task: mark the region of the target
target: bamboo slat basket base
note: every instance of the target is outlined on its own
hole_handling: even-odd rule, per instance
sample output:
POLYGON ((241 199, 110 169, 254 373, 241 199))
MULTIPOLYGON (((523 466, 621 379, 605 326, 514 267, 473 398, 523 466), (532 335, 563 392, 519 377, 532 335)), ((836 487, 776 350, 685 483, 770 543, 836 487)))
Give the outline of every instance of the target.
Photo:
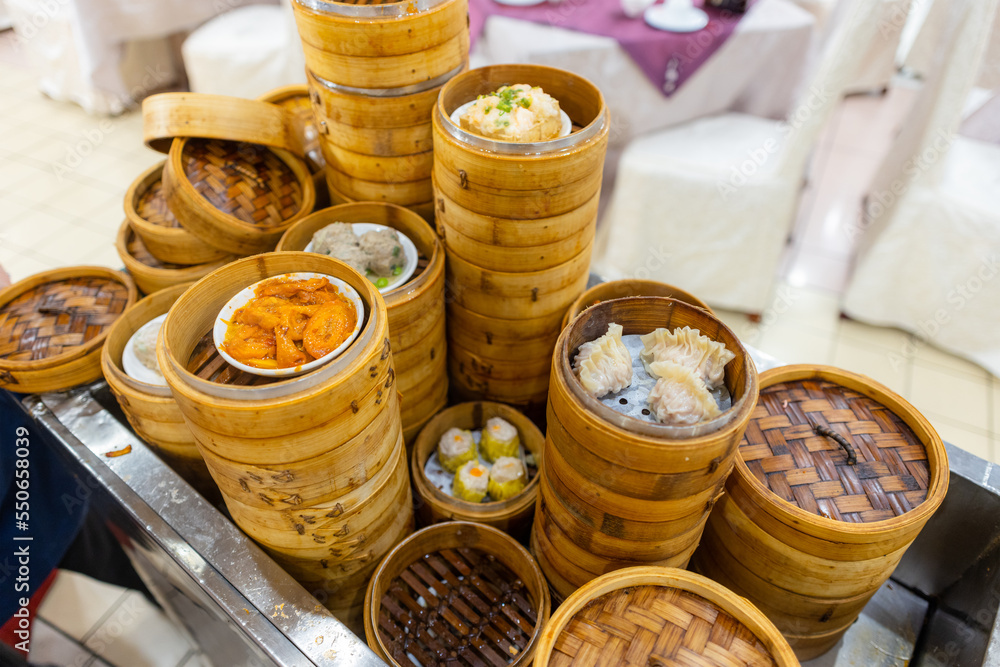
POLYGON ((436 414, 423 429, 415 441, 410 459, 412 480, 415 489, 418 521, 423 525, 455 520, 482 523, 503 531, 522 541, 528 537, 538 492, 538 476, 545 436, 527 417, 511 407, 500 403, 474 402, 454 405, 436 414), (430 457, 435 455, 440 438, 448 429, 455 427, 467 430, 481 429, 492 417, 501 417, 516 427, 526 454, 534 455, 537 467, 528 467, 529 482, 521 493, 511 499, 486 503, 471 503, 449 495, 432 484, 424 472, 425 466, 430 457))
POLYGON ((370 647, 390 664, 406 666, 412 664, 405 654, 412 653, 424 665, 488 666, 531 665, 539 635, 549 618, 550 600, 546 584, 530 554, 512 538, 488 526, 464 522, 447 522, 420 530, 395 548, 380 564, 368 587, 365 603, 365 633, 370 647))
POLYGON ((127 221, 152 255, 161 262, 182 265, 195 265, 215 262, 228 257, 228 253, 208 245, 182 227, 167 205, 162 180, 162 174, 165 162, 160 162, 144 172, 131 184, 125 196, 124 205, 127 221))
POLYGON ((730 665, 791 667, 799 665, 788 644, 767 618, 746 601, 705 577, 672 568, 641 567, 608 574, 580 589, 560 606, 543 632, 535 662, 536 667, 565 667, 571 665, 730 665))
POLYGON ((124 274, 104 267, 78 266, 43 272, 27 278, 0 291, 0 388, 21 393, 37 393, 62 390, 101 378, 100 358, 101 350, 111 326, 137 299, 136 285, 124 274))

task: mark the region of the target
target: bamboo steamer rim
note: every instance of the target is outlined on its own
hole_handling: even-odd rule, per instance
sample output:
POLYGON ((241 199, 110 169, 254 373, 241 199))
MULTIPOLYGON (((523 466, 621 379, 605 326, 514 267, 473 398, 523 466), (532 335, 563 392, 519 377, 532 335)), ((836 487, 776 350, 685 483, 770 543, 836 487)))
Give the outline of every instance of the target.
POLYGON ((162 180, 162 173, 166 160, 161 160, 141 173, 128 187, 124 200, 124 208, 128 221, 143 230, 149 227, 157 227, 154 231, 162 235, 186 236, 190 233, 182 227, 165 227, 158 225, 154 225, 139 214, 136 205, 141 197, 145 194, 154 183, 162 180))
POLYGON ((438 505, 456 508, 471 516, 479 516, 482 520, 495 519, 508 514, 514 514, 534 504, 541 475, 541 459, 545 437, 535 424, 522 413, 509 405, 491 401, 470 401, 450 406, 434 415, 422 428, 412 448, 411 463, 412 479, 418 493, 424 497, 430 496, 438 505), (447 429, 443 425, 456 425, 456 414, 471 409, 476 416, 477 406, 483 421, 477 428, 485 428, 485 420, 492 417, 501 417, 514 425, 521 437, 521 443, 528 452, 536 457, 537 473, 517 496, 507 500, 484 503, 473 503, 445 493, 429 481, 424 470, 427 461, 434 453, 440 437, 447 429), (536 450, 528 446, 528 442, 538 446, 536 450))
POLYGON ((692 294, 680 288, 659 281, 638 279, 624 279, 603 282, 589 288, 574 301, 569 308, 563 321, 564 328, 577 316, 591 306, 586 305, 591 301, 599 298, 608 300, 602 296, 610 291, 616 298, 627 296, 666 296, 701 308, 714 315, 713 311, 708 304, 692 294), (632 293, 626 294, 616 294, 619 291, 632 293))
POLYGON ((138 301, 125 311, 119 319, 110 327, 108 338, 102 350, 102 367, 105 376, 111 385, 118 384, 123 385, 135 391, 162 399, 169 399, 172 403, 172 395, 168 386, 159 386, 136 379, 127 374, 122 367, 122 352, 129 339, 143 326, 155 318, 168 312, 173 304, 194 282, 188 282, 169 287, 149 295, 138 301))
MULTIPOLYGON (((307 398, 309 393, 350 367, 365 363, 364 359, 377 346, 385 347, 384 354, 389 354, 388 338, 383 342, 375 339, 375 333, 388 318, 384 302, 372 283, 349 266, 335 259, 314 253, 296 252, 281 252, 246 257, 219 268, 196 282, 176 301, 162 327, 157 347, 159 359, 161 350, 169 363, 160 367, 173 392, 183 394, 189 400, 197 403, 214 402, 227 408, 252 411, 256 407, 276 399, 295 400, 307 398), (204 380, 187 370, 186 360, 180 361, 168 340, 171 328, 188 326, 190 321, 181 314, 189 306, 188 301, 196 298, 197 292, 226 271, 235 271, 251 264, 261 264, 265 257, 279 255, 290 260, 294 257, 310 262, 317 258, 322 263, 332 263, 341 271, 353 273, 357 283, 350 285, 358 291, 365 306, 365 322, 354 342, 338 357, 308 373, 257 387, 243 387, 224 385, 204 380)), ((248 283, 227 296, 226 301, 245 287, 248 283)), ((276 271, 272 276, 280 275, 288 271, 276 271)), ((184 354, 189 355, 191 351, 187 349, 184 354)))
POLYGON ((328 225, 337 222, 369 222, 365 218, 365 212, 380 208, 400 218, 378 223, 391 227, 407 235, 416 246, 418 251, 428 258, 427 266, 417 277, 382 295, 389 309, 404 304, 422 296, 421 288, 438 278, 444 269, 444 251, 441 243, 431 227, 423 217, 408 208, 386 202, 354 202, 333 206, 317 211, 297 222, 284 233, 275 251, 305 251, 301 242, 305 237, 293 242, 293 236, 308 232, 310 240, 313 234, 328 225))
MULTIPOLYGON (((435 105, 434 124, 442 129, 441 137, 464 150, 475 150, 488 153, 493 159, 521 162, 525 160, 545 159, 554 155, 565 155, 580 151, 607 135, 610 124, 610 114, 600 89, 587 79, 569 71, 547 66, 528 64, 488 65, 455 75, 443 87, 435 105), (477 94, 492 92, 501 86, 524 83, 535 86, 540 75, 551 80, 562 82, 569 88, 584 90, 597 101, 598 113, 579 130, 567 136, 546 141, 521 143, 491 140, 464 130, 452 121, 451 114, 463 104, 474 100, 477 94), (475 90, 468 99, 451 100, 466 83, 475 90), (469 83, 478 80, 478 85, 469 83)), ((543 91, 559 101, 558 89, 543 91)))
MULTIPOLYGON (((430 223, 434 221, 434 201, 429 201, 420 203, 407 205, 395 204, 394 205, 401 206, 415 213, 430 223)), ((344 194, 331 184, 329 179, 325 179, 329 192, 330 200, 332 205, 353 204, 362 202, 344 194)), ((378 202, 381 203, 391 203, 389 202, 378 202)))
MULTIPOLYGON (((138 290, 132 278, 125 273, 105 267, 94 265, 80 265, 44 271, 27 277, 0 290, 0 310, 16 298, 27 292, 45 284, 83 277, 105 278, 110 281, 116 281, 125 286, 127 291, 126 304, 122 311, 123 315, 138 299, 138 290)), ((103 331, 86 343, 74 347, 70 351, 33 361, 15 361, 0 357, 0 382, 4 382, 6 373, 11 372, 38 371, 50 369, 84 357, 102 347, 112 326, 106 326, 103 331)))
POLYGON ((949 486, 949 462, 942 439, 927 419, 905 399, 887 387, 866 376, 832 366, 809 364, 779 366, 761 373, 759 380, 761 390, 773 385, 798 380, 821 379, 837 384, 866 396, 882 404, 907 424, 925 447, 930 473, 927 498, 911 511, 887 520, 863 523, 846 522, 826 518, 803 509, 775 495, 751 473, 742 456, 741 447, 737 447, 734 469, 736 480, 763 502, 766 511, 780 521, 815 537, 823 538, 838 537, 854 540, 874 537, 884 533, 901 532, 924 523, 934 514, 943 501, 949 486))
MULTIPOLYGON (((423 528, 411 534, 392 549, 382 560, 373 573, 367 588, 364 603, 365 634, 369 645, 382 656, 390 656, 372 620, 378 618, 381 608, 381 599, 376 600, 373 595, 377 584, 385 578, 392 568, 403 572, 413 561, 399 565, 395 562, 405 553, 427 541, 435 551, 463 546, 484 551, 477 544, 481 541, 480 534, 485 534, 488 540, 502 544, 505 548, 488 552, 521 579, 527 586, 535 584, 540 594, 535 602, 537 620, 531 639, 511 665, 528 665, 536 657, 540 638, 548 625, 551 603, 551 598, 547 582, 534 557, 516 540, 500 530, 484 524, 462 521, 448 521, 423 528), (513 565, 515 557, 530 568, 529 576, 513 565)), ((422 548, 416 551, 427 551, 422 548)))
POLYGON ((116 236, 115 246, 119 256, 130 274, 146 275, 155 280, 176 283, 182 282, 189 283, 201 278, 208 272, 224 266, 236 258, 232 255, 224 255, 221 259, 201 264, 178 266, 178 268, 168 268, 161 266, 151 266, 141 261, 130 252, 128 245, 132 237, 136 235, 141 242, 130 220, 126 219, 122 223, 116 236))
POLYGON ((556 344, 556 361, 553 365, 553 377, 562 382, 571 393, 572 398, 579 402, 606 427, 623 430, 634 436, 649 438, 664 445, 663 439, 671 439, 670 447, 681 443, 695 445, 735 423, 745 422, 753 411, 758 394, 758 377, 755 364, 738 338, 724 323, 712 314, 685 302, 665 297, 626 297, 601 302, 585 310, 564 329, 556 344), (726 347, 744 362, 743 395, 733 399, 731 407, 715 419, 690 426, 681 427, 645 422, 619 413, 605 406, 586 392, 578 377, 573 371, 570 358, 575 349, 569 349, 569 340, 586 321, 587 312, 593 316, 604 310, 610 310, 616 304, 638 306, 642 302, 670 308, 664 316, 672 315, 673 310, 687 311, 710 319, 718 330, 728 333, 737 349, 727 343, 726 347))
POLYGON ((291 116, 285 108, 269 102, 221 95, 185 92, 155 94, 142 101, 144 142, 148 147, 162 153, 169 153, 174 138, 204 138, 246 142, 285 150, 301 157, 302 145, 290 132, 293 125, 291 116))
POLYGON ((788 643, 770 620, 748 601, 706 577, 681 569, 648 566, 621 569, 601 576, 580 587, 565 600, 554 613, 542 633, 535 657, 535 667, 547 667, 559 636, 576 614, 590 603, 606 594, 625 588, 652 586, 675 588, 697 595, 710 602, 743 624, 765 645, 778 667, 798 667, 799 663, 788 643))
POLYGON ((463 62, 447 72, 417 83, 401 86, 385 88, 364 88, 332 82, 320 76, 307 67, 307 76, 315 81, 318 86, 324 88, 332 94, 373 98, 394 98, 415 95, 423 93, 436 94, 435 89, 439 88, 458 75, 467 70, 469 63, 467 57, 463 62))
POLYGON ((333 2, 329 0, 293 0, 296 4, 320 13, 359 18, 402 18, 413 17, 451 3, 456 0, 399 0, 365 5, 348 2, 333 2))

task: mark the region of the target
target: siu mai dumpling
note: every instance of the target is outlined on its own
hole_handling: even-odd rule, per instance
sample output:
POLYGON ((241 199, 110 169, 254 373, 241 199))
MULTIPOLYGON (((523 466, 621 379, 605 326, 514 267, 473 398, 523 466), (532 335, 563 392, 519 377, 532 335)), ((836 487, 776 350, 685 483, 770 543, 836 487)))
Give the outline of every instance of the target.
POLYGON ((682 426, 691 425, 717 417, 722 413, 714 398, 700 378, 688 367, 669 361, 650 363, 652 373, 659 378, 647 398, 650 407, 658 422, 669 425, 682 426))
POLYGON ((699 330, 685 327, 670 331, 664 328, 660 328, 640 337, 645 349, 639 354, 650 375, 659 377, 651 367, 652 362, 671 362, 685 366, 695 372, 710 390, 718 388, 724 381, 724 366, 735 358, 735 354, 727 349, 723 343, 711 339, 701 334, 699 330))
POLYGON ((461 129, 495 140, 520 143, 547 141, 558 137, 562 128, 562 119, 558 102, 539 87, 533 87, 527 84, 517 84, 509 86, 503 86, 493 93, 479 97, 459 118, 461 129))
POLYGON ((574 361, 574 369, 586 391, 596 398, 600 398, 609 393, 617 392, 631 386, 633 378, 632 359, 621 339, 623 327, 614 323, 610 323, 606 334, 595 340, 582 344, 574 361))

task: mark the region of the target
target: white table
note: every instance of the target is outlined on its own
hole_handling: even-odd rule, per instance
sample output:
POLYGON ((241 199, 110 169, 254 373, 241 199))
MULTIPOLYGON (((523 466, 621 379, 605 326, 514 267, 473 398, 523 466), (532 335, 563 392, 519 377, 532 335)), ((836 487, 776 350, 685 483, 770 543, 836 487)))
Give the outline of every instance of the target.
POLYGON ((789 0, 760 0, 741 21, 725 44, 670 97, 665 97, 613 38, 591 35, 500 16, 489 17, 471 55, 471 67, 490 64, 527 62, 562 68, 586 77, 602 90, 612 115, 610 153, 622 148, 635 136, 711 114, 733 110, 765 117, 782 118, 790 111, 808 55, 815 21, 813 16, 789 0))

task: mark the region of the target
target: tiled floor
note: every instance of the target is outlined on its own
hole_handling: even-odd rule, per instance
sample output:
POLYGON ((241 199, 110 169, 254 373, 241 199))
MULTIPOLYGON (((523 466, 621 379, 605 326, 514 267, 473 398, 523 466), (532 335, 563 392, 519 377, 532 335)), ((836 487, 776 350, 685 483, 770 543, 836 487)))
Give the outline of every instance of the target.
MULTIPOLYGON (((758 325, 739 313, 721 312, 721 317, 747 342, 787 362, 829 363, 873 377, 913 402, 949 441, 987 459, 1000 462, 1000 381, 979 367, 921 343, 912 336, 896 330, 869 326, 839 318, 839 297, 848 276, 852 247, 845 229, 858 215, 861 196, 914 95, 909 86, 901 81, 884 97, 852 97, 841 106, 818 146, 803 195, 797 234, 785 260, 784 280, 758 325)), ((15 281, 51 267, 85 263, 120 267, 113 243, 123 218, 122 199, 126 188, 140 172, 163 158, 141 145, 141 117, 135 113, 114 119, 93 118, 74 106, 46 100, 35 89, 32 78, 8 43, 9 33, 0 33, 0 263, 15 281)), ((199 659, 181 635, 142 596, 63 572, 42 609, 33 644, 32 661, 57 665, 130 667, 195 665, 199 659), (109 643, 108 630, 124 625, 142 632, 125 633, 109 643), (164 637, 153 643, 133 642, 129 637, 164 637)))
POLYGON ((162 613, 141 594, 94 580, 74 572, 60 570, 33 623, 30 659, 31 664, 64 667, 206 667, 201 655, 162 613))

